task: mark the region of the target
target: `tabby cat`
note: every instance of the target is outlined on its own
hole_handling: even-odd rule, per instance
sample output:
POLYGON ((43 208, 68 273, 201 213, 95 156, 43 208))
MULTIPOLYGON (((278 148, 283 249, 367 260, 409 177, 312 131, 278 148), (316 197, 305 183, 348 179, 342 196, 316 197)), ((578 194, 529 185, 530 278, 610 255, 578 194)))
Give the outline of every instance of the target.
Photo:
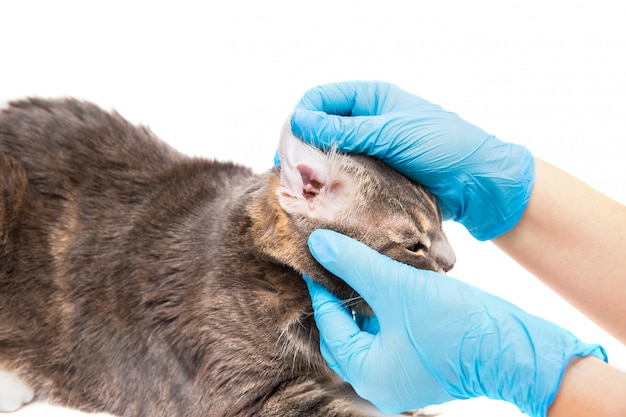
POLYGON ((287 123, 278 148, 282 164, 261 176, 238 164, 188 157, 170 148, 145 128, 133 126, 116 113, 73 99, 16 101, 0 112, 0 411, 10 411, 35 398, 90 412, 104 412, 119 416, 180 417, 235 416, 315 416, 360 417, 378 415, 372 407, 357 397, 327 366, 319 351, 319 339, 302 273, 324 284, 362 315, 370 310, 348 286, 316 263, 307 249, 307 237, 316 228, 330 228, 354 237, 394 259, 419 268, 446 272, 456 260, 442 229, 440 212, 433 195, 372 158, 316 150, 294 138, 287 123))

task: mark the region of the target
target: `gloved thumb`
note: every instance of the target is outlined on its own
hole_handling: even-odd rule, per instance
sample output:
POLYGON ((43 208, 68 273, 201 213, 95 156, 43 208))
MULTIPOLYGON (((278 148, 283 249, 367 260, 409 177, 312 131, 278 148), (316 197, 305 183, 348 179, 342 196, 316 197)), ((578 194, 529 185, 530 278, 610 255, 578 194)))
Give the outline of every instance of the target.
POLYGON ((411 276, 416 270, 406 265, 396 262, 372 249, 360 242, 334 231, 320 229, 313 232, 308 239, 309 249, 316 260, 332 273, 340 278, 361 295, 374 311, 377 316, 381 319, 380 313, 389 310, 403 291, 403 284, 407 276, 411 276))
POLYGON ((317 282, 312 281, 309 277, 303 276, 310 293, 315 314, 316 323, 320 333, 320 350, 328 365, 332 369, 347 382, 351 382, 355 375, 353 373, 359 369, 366 356, 374 336, 368 333, 362 332, 346 308, 345 304, 317 282), (347 345, 351 349, 346 349, 347 345))
POLYGON ((319 111, 313 111, 296 107, 291 118, 291 128, 293 133, 302 140, 316 147, 327 150, 335 146, 338 151, 344 152, 376 155, 375 149, 370 149, 376 145, 376 139, 380 134, 382 120, 376 116, 354 116, 348 117, 329 114, 319 111))

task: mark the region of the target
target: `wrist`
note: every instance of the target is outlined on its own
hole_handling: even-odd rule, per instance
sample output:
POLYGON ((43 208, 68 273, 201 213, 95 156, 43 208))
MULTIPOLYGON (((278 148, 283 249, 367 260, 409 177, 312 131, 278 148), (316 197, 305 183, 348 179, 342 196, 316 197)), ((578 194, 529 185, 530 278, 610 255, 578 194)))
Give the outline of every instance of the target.
POLYGON ((565 371, 558 393, 547 414, 548 417, 587 417, 593 415, 598 415, 606 417, 626 416, 626 397, 623 392, 626 385, 626 375, 597 358, 593 357, 586 357, 573 359, 565 371))
POLYGON ((578 359, 586 357, 594 357, 604 361, 608 360, 602 346, 582 342, 572 334, 554 324, 537 317, 531 316, 520 310, 510 316, 509 323, 505 324, 507 331, 499 333, 502 343, 498 366, 497 389, 490 392, 496 394, 490 397, 513 403, 522 411, 532 417, 545 417, 558 392, 561 382, 569 364, 578 359))
MULTIPOLYGON (((481 148, 481 161, 471 161, 472 157, 463 163, 475 166, 482 164, 490 168, 486 170, 468 169, 469 174, 464 178, 452 178, 461 192, 456 191, 456 198, 460 199, 459 209, 456 213, 452 213, 452 218, 464 225, 475 238, 482 241, 491 240, 511 230, 520 220, 530 200, 535 178, 535 166, 534 157, 528 149, 520 145, 502 142, 491 135, 484 142, 481 148)), ((454 187, 444 183, 443 187, 454 187)))

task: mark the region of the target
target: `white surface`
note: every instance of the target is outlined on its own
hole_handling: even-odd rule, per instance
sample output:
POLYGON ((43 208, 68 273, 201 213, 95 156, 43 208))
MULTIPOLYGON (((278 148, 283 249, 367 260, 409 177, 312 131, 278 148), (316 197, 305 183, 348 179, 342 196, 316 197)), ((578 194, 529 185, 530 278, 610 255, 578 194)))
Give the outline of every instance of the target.
MULTIPOLYGON (((504 140, 526 144, 535 154, 569 171, 622 203, 626 202, 626 170, 621 147, 626 140, 626 7, 621 1, 541 1, 519 2, 479 1, 324 1, 307 2, 254 0, 221 2, 189 1, 55 1, 3 0, 0 4, 0 102, 29 95, 49 96, 68 95, 89 99, 107 108, 114 108, 131 120, 149 125, 155 133, 186 153, 239 161, 260 171, 271 167, 281 123, 306 89, 321 83, 353 79, 380 79, 389 81, 456 112, 504 140)), ((564 326, 586 341, 603 343, 613 364, 626 370, 626 350, 488 243, 475 242, 459 225, 445 225, 459 258, 452 275, 470 282, 564 326)), ((519 416, 512 407, 483 399, 449 405, 450 416, 519 416)), ((12 415, 16 417, 69 415, 67 411, 37 404, 12 415)))
POLYGON ((19 378, 14 371, 7 371, 0 368, 0 412, 11 412, 21 408, 23 404, 27 404, 33 400, 34 396, 34 391, 19 378))

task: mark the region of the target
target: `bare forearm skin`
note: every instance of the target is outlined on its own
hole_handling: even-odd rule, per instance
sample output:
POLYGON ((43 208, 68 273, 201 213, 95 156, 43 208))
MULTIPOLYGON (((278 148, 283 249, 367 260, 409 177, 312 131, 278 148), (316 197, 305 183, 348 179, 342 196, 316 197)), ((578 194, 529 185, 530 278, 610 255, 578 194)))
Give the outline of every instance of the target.
POLYGON ((618 417, 626 416, 626 375, 605 363, 596 357, 590 356, 573 361, 568 367, 564 375, 559 391, 548 412, 547 417, 587 417, 591 416, 618 417))
POLYGON ((536 180, 529 204, 519 223, 509 232, 495 239, 494 243, 510 256, 620 341, 626 344, 626 207, 620 204, 563 171, 543 161, 536 159, 536 180))
MULTIPOLYGON (((536 159, 536 179, 530 202, 520 222, 509 232, 493 240, 496 245, 620 341, 626 344, 626 207, 618 203, 565 172, 543 161, 536 159)), ((548 417, 587 417, 593 415, 608 417, 626 416, 626 375, 595 357, 587 357, 572 361, 565 372, 559 391, 548 413, 548 417)))

